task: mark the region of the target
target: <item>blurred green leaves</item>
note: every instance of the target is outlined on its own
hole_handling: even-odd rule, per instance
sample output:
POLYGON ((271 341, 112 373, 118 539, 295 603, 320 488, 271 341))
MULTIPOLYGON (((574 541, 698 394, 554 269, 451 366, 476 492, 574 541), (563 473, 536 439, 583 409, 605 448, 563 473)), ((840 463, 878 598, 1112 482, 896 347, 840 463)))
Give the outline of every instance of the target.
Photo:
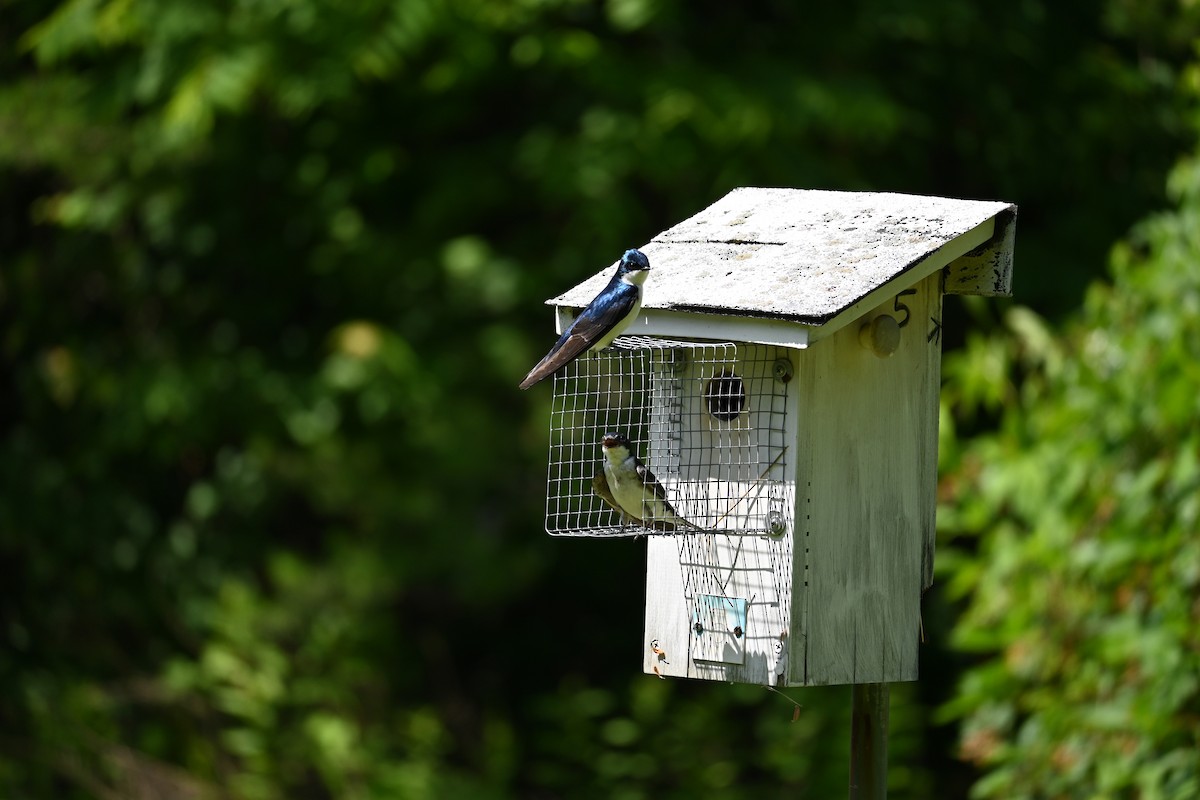
MULTIPOLYGON (((643 560, 634 548, 540 537, 547 395, 515 391, 516 380, 554 339, 546 299, 739 184, 884 189, 1016 200, 1022 208, 1017 287, 1039 312, 971 306, 964 356, 947 364, 945 523, 981 548, 938 557, 954 595, 971 604, 958 646, 1002 658, 968 674, 955 706, 989 788, 1044 763, 1062 764, 1063 781, 1186 787, 1179 709, 1195 702, 1180 641, 1186 603, 1163 586, 1193 587, 1200 557, 1183 532, 1135 539, 1110 532, 1196 526, 1195 459, 1184 450, 1196 383, 1190 283, 1158 286, 1149 274, 1184 275, 1195 257, 1197 167, 1189 161, 1171 179, 1180 210, 1147 224, 1112 257, 1122 295, 1156 298, 1123 304, 1105 287, 1088 291, 1085 318, 1062 343, 1054 319, 1076 303, 1117 233, 1161 199, 1163 170, 1194 136, 1194 11, 1176 4, 1022 4, 1003 13, 939 1, 791 7, 643 0, 368 0, 342 5, 305 0, 71 0, 6 6, 0 62, 0 644, 0 794, 16 797, 144 796, 148 785, 177 797, 752 796, 785 792, 829 796, 844 790, 845 700, 837 691, 802 693, 803 713, 764 691, 634 678, 643 560), (1065 742, 1057 761, 1003 759, 1052 735, 1065 742), (1090 703, 1096 712, 1058 718, 1057 695, 1090 703), (1162 734, 1122 739, 1124 719, 1162 734), (1078 685, 1054 684, 1069 668, 1085 675, 1078 685)), ((937 656, 922 667, 929 683, 894 690, 893 794, 949 794, 971 779, 934 742, 927 704, 958 666, 937 656)))
MULTIPOLYGON (((955 511, 942 521, 951 533, 977 535, 976 552, 946 577, 953 591, 969 601, 954 634, 960 648, 995 655, 969 671, 947 713, 965 718, 961 754, 988 771, 974 793, 981 797, 1111 796, 1190 797, 1200 790, 1200 731, 1195 722, 1200 705, 1200 639, 1197 632, 1200 536, 1200 375, 1194 355, 1200 351, 1200 276, 1195 269, 1200 253, 1195 223, 1200 204, 1191 161, 1171 177, 1179 208, 1148 219, 1112 252, 1113 282, 1091 286, 1084 308, 1056 342, 1039 318, 1026 309, 1009 314, 1010 339, 999 351, 1022 375, 1016 401, 1003 407, 999 432, 970 442, 951 472, 971 477, 948 498, 955 511)), ((969 349, 953 357, 954 403, 977 408, 975 385, 1003 385, 1013 369, 996 370, 969 349)))

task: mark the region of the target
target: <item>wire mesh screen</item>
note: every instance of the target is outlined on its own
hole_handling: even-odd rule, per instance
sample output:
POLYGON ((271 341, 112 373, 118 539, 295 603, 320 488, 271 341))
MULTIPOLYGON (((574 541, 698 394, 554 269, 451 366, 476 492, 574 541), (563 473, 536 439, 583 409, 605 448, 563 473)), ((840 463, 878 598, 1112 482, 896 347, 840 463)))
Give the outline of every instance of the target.
POLYGON ((781 534, 787 518, 783 488, 786 459, 785 424, 787 392, 792 370, 780 348, 748 344, 687 342, 623 336, 605 351, 580 358, 555 374, 549 457, 546 529, 551 535, 604 536, 707 532, 781 534), (602 442, 608 433, 627 437, 629 450, 654 478, 643 477, 643 492, 608 486, 602 442))

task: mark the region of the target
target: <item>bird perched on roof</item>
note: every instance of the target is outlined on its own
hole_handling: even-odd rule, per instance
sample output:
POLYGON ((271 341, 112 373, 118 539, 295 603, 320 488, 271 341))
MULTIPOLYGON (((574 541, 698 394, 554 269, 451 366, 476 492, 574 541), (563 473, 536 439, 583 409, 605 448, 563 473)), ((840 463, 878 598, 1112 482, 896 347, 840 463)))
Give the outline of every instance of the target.
POLYGON ((612 278, 605 287, 574 320, 543 359, 534 367, 519 385, 522 390, 529 388, 588 351, 598 351, 609 345, 636 317, 642 305, 643 288, 650 266, 647 257, 637 249, 629 249, 623 255, 612 278))
MULTIPOLYGON (((680 529, 698 529, 695 525, 678 515, 668 500, 665 490, 652 473, 637 457, 628 438, 620 433, 606 433, 602 439, 603 471, 608 496, 596 491, 626 516, 656 530, 673 531, 680 529)), ((599 474, 592 485, 598 490, 599 474)))

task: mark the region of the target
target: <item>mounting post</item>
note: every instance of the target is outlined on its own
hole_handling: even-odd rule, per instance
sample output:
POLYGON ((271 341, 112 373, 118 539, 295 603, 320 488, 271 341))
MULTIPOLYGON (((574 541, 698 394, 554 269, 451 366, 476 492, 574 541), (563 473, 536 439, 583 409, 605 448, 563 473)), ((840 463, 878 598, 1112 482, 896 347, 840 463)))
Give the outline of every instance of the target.
POLYGON ((889 685, 885 683, 869 683, 852 685, 851 745, 849 795, 850 800, 885 800, 887 792, 887 733, 889 721, 889 685))

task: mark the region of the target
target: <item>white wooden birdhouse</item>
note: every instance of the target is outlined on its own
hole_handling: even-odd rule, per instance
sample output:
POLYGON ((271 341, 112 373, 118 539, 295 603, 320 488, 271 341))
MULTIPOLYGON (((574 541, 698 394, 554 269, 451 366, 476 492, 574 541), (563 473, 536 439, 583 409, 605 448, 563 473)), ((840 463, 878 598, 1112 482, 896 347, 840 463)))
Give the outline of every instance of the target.
MULTIPOLYGON (((651 263, 641 314, 612 348, 574 361, 555 375, 546 525, 552 535, 647 537, 644 670, 652 674, 783 686, 891 682, 917 679, 921 595, 932 582, 943 294, 1010 295, 1016 209, 1012 204, 893 194, 742 188, 640 247, 651 263), (601 441, 608 434, 621 434, 661 484, 672 509, 687 525, 653 525, 620 513, 603 497, 601 441)), ((556 307, 560 331, 609 279, 609 267, 548 303, 556 307)))

